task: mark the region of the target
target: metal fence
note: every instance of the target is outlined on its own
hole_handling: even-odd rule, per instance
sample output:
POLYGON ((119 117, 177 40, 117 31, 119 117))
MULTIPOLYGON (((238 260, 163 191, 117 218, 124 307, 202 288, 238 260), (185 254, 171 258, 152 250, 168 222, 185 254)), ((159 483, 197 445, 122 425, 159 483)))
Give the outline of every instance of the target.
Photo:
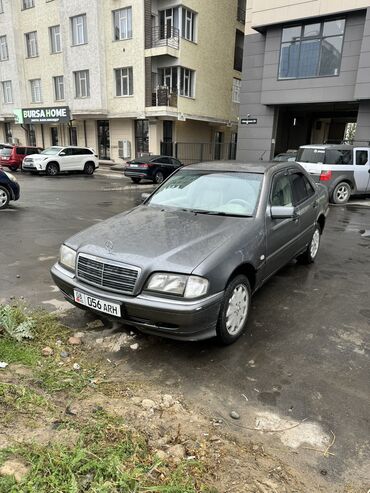
POLYGON ((222 143, 212 142, 214 143, 198 143, 168 142, 161 142, 161 154, 175 157, 181 161, 184 165, 199 163, 199 162, 221 160, 235 160, 236 156, 236 143, 232 142, 222 143))
POLYGON ((152 29, 152 47, 160 47, 167 46, 175 49, 179 49, 180 36, 180 32, 178 28, 170 27, 166 25, 154 27, 152 29))

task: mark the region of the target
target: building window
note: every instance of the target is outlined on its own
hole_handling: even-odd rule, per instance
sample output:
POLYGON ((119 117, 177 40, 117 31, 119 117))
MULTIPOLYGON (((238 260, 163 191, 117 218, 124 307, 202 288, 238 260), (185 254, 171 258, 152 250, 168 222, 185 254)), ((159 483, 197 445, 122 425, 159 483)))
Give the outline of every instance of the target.
POLYGON ((82 71, 78 71, 74 72, 75 82, 75 97, 78 98, 86 98, 90 96, 90 87, 89 74, 89 70, 84 70, 82 71))
POLYGON ((24 9, 28 9, 34 7, 34 0, 23 0, 22 3, 22 8, 24 9))
POLYGON ((178 67, 168 67, 160 69, 159 70, 159 77, 160 85, 163 86, 167 87, 169 89, 170 93, 176 92, 177 90, 177 79, 178 67))
POLYGON ((55 100, 58 101, 64 100, 64 77, 62 76, 56 76, 54 77, 53 78, 54 86, 54 90, 55 100))
POLYGON ((329 21, 312 23, 308 24, 284 28, 282 32, 282 38, 280 54, 279 73, 279 79, 290 79, 329 76, 338 76, 340 70, 345 24, 345 19, 338 19, 329 21))
POLYGON ((190 41, 195 41, 195 18, 196 14, 192 11, 184 7, 182 7, 182 17, 181 36, 186 39, 190 41))
POLYGON ((72 126, 69 126, 69 144, 72 146, 76 146, 78 145, 77 132, 77 128, 72 126))
POLYGON ((86 14, 76 16, 71 18, 72 34, 72 45, 75 46, 85 44, 87 43, 87 31, 86 18, 86 14))
POLYGON ((7 38, 4 34, 4 36, 0 36, 0 61, 8 60, 9 56, 8 51, 7 38))
POLYGON ((28 58, 37 57, 38 55, 37 33, 38 32, 34 31, 25 34, 26 44, 26 48, 27 56, 28 58))
POLYGON ((9 143, 10 142, 12 141, 12 128, 11 123, 7 122, 5 122, 4 125, 5 141, 9 143))
POLYGON ((54 53, 58 53, 62 51, 61 36, 61 32, 60 25, 56 25, 56 26, 49 27, 50 45, 51 53, 56 54, 54 53))
POLYGON ((0 14, 3 13, 4 13, 3 0, 0 0, 0 14))
POLYGON ((59 142, 58 132, 58 128, 56 127, 51 127, 51 142, 52 146, 58 146, 59 142))
POLYGON ((31 147, 32 146, 36 147, 36 136, 35 127, 33 124, 29 124, 28 127, 28 143, 31 147))
POLYGON ((180 67, 180 95, 182 96, 189 97, 193 97, 194 93, 194 71, 186 68, 180 67))
POLYGON ((12 85, 12 83, 9 79, 8 81, 4 81, 2 82, 3 96, 3 102, 4 104, 8 104, 13 102, 12 85))
POLYGON ((38 103, 42 102, 41 82, 41 79, 32 79, 34 80, 30 80, 31 94, 31 98, 33 103, 38 103))
POLYGON ((240 98, 241 80, 239 79, 233 78, 232 100, 232 102, 236 103, 240 103, 240 98))
POLYGON ((234 61, 234 70, 236 70, 240 72, 242 72, 243 63, 244 41, 244 33, 238 29, 236 30, 235 39, 234 61))
POLYGON ((114 40, 119 40, 128 39, 132 37, 132 8, 130 7, 125 8, 113 11, 114 35, 114 40))
POLYGON ((133 71, 132 67, 127 67, 123 68, 115 69, 116 91, 116 96, 129 96, 133 95, 133 71))

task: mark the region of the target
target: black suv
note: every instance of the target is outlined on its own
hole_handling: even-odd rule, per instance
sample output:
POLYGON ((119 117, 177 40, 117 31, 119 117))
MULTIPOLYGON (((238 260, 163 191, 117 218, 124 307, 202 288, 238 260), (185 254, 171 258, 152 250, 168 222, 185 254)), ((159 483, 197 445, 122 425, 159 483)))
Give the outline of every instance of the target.
POLYGON ((138 183, 143 179, 147 179, 152 181, 157 184, 161 183, 172 173, 183 165, 178 159, 169 156, 159 155, 148 155, 127 162, 127 166, 124 171, 124 175, 130 178, 134 183, 138 183))

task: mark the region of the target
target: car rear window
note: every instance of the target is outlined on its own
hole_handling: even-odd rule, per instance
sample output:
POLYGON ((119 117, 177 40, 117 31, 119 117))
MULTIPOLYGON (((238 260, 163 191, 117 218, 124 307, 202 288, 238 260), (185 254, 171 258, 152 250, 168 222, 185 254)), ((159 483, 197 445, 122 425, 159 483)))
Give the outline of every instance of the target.
POLYGON ((353 165, 353 153, 351 149, 338 149, 332 148, 328 149, 318 148, 300 148, 296 160, 303 163, 314 163, 338 165, 353 165))
POLYGON ((10 148, 4 148, 0 150, 0 155, 3 156, 7 157, 11 155, 12 149, 10 148))

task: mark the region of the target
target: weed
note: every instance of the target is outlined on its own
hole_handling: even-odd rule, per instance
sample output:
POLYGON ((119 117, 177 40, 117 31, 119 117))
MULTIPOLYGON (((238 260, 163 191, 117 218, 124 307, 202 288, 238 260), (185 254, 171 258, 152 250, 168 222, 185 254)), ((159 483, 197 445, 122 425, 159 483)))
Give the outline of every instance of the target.
POLYGON ((19 342, 25 339, 33 339, 33 331, 35 327, 36 323, 31 317, 25 316, 23 311, 18 307, 13 307, 9 305, 5 305, 0 307, 0 328, 6 331, 9 336, 15 339, 19 342))

